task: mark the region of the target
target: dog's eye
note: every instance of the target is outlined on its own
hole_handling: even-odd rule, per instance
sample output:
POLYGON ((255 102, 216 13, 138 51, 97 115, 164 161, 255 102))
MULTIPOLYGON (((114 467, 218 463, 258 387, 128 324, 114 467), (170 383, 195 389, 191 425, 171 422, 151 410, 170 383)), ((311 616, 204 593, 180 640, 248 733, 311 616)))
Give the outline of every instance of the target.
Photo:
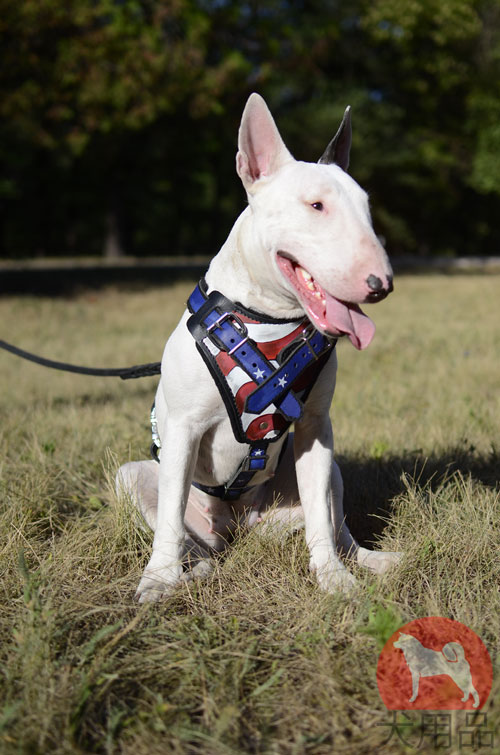
POLYGON ((324 207, 322 202, 315 202, 311 204, 312 208, 320 212, 323 211, 324 207))

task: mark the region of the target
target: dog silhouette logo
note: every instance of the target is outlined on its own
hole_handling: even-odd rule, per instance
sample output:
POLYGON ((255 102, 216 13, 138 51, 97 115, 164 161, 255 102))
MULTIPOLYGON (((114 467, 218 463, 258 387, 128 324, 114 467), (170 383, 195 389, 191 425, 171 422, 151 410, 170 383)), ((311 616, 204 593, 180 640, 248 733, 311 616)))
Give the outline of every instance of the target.
POLYGON ((428 617, 412 621, 396 631, 386 643, 379 657, 377 669, 377 683, 382 700, 389 710, 449 710, 454 709, 479 710, 486 702, 492 687, 492 665, 488 651, 479 636, 465 625, 445 617, 428 617))

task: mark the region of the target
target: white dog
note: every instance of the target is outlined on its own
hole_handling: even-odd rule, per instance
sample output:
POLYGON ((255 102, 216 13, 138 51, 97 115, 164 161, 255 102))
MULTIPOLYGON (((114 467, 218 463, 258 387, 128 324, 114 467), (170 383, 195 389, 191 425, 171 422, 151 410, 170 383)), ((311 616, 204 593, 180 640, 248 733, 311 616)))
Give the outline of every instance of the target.
POLYGON ((357 544, 344 523, 341 474, 333 458, 333 439, 329 410, 335 386, 336 365, 335 340, 345 335, 358 350, 366 347, 373 337, 374 324, 359 308, 359 303, 376 302, 392 291, 392 270, 372 227, 366 194, 347 173, 351 135, 349 107, 337 133, 317 165, 296 161, 286 148, 263 98, 253 93, 245 106, 239 133, 237 171, 246 190, 249 202, 219 253, 213 258, 205 278, 191 295, 187 309, 166 345, 152 418, 155 449, 160 461, 132 462, 121 467, 117 477, 118 487, 131 495, 154 533, 153 552, 136 592, 141 603, 165 597, 182 578, 186 548, 203 556, 224 549, 238 521, 249 526, 267 517, 294 522, 303 515, 311 567, 323 589, 348 591, 354 580, 338 556, 348 554, 359 563, 381 574, 400 554, 368 551, 357 544), (287 442, 288 429, 295 422, 293 442, 287 442), (267 512, 279 495, 282 505, 267 512))
POLYGON ((479 696, 473 685, 469 664, 465 657, 464 650, 461 644, 457 642, 449 642, 444 645, 441 652, 424 647, 417 638, 412 635, 400 632, 398 640, 393 643, 394 647, 402 650, 412 678, 412 695, 408 702, 414 702, 418 695, 420 677, 426 677, 445 674, 450 676, 460 689, 463 695, 462 702, 466 702, 471 694, 473 698, 473 707, 477 708, 479 704, 479 696))

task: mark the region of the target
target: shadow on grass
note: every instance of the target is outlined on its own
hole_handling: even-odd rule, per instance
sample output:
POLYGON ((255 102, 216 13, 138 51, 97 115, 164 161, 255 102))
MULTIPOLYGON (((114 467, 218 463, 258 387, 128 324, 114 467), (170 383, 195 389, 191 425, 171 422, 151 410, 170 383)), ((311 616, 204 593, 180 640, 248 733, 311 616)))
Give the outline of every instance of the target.
POLYGON ((466 476, 470 475, 481 483, 495 489, 500 488, 500 453, 494 449, 486 456, 480 456, 472 449, 461 448, 451 449, 448 453, 438 456, 427 456, 417 453, 410 453, 404 456, 385 456, 379 459, 364 457, 338 457, 345 485, 344 506, 347 522, 353 534, 362 545, 371 547, 382 533, 391 514, 392 501, 405 492, 406 488, 405 478, 413 480, 419 487, 426 486, 435 489, 454 473, 459 472, 466 476))

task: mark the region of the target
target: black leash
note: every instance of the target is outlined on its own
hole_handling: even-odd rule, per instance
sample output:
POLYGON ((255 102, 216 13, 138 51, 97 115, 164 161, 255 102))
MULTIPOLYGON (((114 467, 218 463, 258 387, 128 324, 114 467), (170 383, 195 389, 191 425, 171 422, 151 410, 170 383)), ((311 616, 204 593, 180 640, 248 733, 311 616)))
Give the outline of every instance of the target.
POLYGON ((160 374, 161 370, 161 362, 150 363, 124 368, 93 368, 75 365, 49 360, 18 348, 0 339, 0 348, 22 358, 50 368, 75 373, 95 376, 108 377, 119 377, 123 380, 138 378, 160 374))

